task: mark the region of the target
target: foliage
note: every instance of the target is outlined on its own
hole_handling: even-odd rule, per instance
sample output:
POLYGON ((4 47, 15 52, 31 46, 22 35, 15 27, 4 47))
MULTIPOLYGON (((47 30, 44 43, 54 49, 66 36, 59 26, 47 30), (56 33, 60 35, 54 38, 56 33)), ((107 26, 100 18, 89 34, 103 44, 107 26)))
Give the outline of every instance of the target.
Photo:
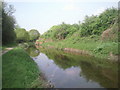
POLYGON ((29 38, 30 41, 34 41, 39 38, 40 34, 37 30, 33 29, 29 31, 29 35, 30 39, 29 38))
POLYGON ((80 32, 81 36, 87 36, 95 34, 99 34, 100 30, 99 32, 98 27, 99 27, 98 24, 100 20, 97 16, 93 16, 93 15, 90 17, 86 16, 84 21, 85 22, 81 24, 80 32))
POLYGON ((86 50, 98 57, 104 58, 108 58, 108 57, 111 51, 114 54, 118 54, 118 43, 118 27, 117 14, 118 10, 115 8, 110 8, 108 9, 107 9, 102 13, 98 16, 93 16, 95 15, 90 16, 86 16, 83 23, 82 21, 82 24, 79 20, 79 24, 74 24, 72 25, 63 23, 59 25, 53 26, 53 27, 41 36, 44 38, 50 38, 54 39, 54 42, 49 42, 41 44, 44 46, 54 46, 56 48, 73 48, 82 50, 86 50), (102 38, 102 35, 107 29, 109 31, 107 33, 109 37, 108 37, 105 35, 103 36, 107 37, 107 40, 104 41, 102 38), (57 40, 58 38, 59 40, 59 41, 57 40))
POLYGON ((119 54, 118 49, 118 42, 107 41, 105 42, 101 42, 100 38, 99 40, 100 37, 96 36, 95 38, 87 37, 80 37, 82 38, 71 36, 73 37, 71 37, 67 39, 63 39, 65 40, 51 42, 43 43, 42 46, 55 46, 53 47, 60 49, 58 48, 62 49, 67 48, 72 48, 76 49, 81 50, 89 51, 90 54, 96 57, 103 58, 108 58, 111 51, 113 54, 119 55, 117 54, 119 54))
POLYGON ((1 14, 2 10, 2 2, 0 0, 0 29, 2 29, 2 12, 1 14))
POLYGON ((77 27, 80 27, 76 24, 73 24, 73 25, 62 23, 62 24, 51 27, 50 30, 49 30, 45 33, 43 35, 44 38, 49 38, 61 40, 61 39, 65 39, 65 38, 70 36, 76 31, 80 28, 77 27))
POLYGON ((93 51, 95 53, 102 54, 106 55, 104 54, 110 54, 110 52, 111 52, 116 55, 118 55, 118 43, 112 42, 108 42, 104 43, 100 43, 93 51))
POLYGON ((29 35, 27 31, 25 29, 21 28, 17 28, 16 30, 15 28, 16 38, 17 36, 16 40, 19 42, 22 42, 30 40, 29 39, 29 35))
MULTIPOLYGON (((13 6, 11 5, 8 6, 7 4, 3 2, 2 5, 3 5, 2 12, 2 43, 5 44, 9 43, 14 41, 16 37, 14 30, 15 24, 15 19, 13 15, 14 11, 15 11, 13 6)), ((1 5, 0 7, 1 9, 1 5)))
POLYGON ((81 36, 87 36, 95 34, 96 35, 100 35, 101 33, 112 25, 114 24, 115 20, 116 19, 118 14, 117 15, 118 10, 115 8, 108 8, 110 9, 106 9, 103 13, 98 16, 93 16, 93 15, 89 17, 90 16, 86 16, 84 22, 83 24, 82 22, 81 29, 81 36))
POLYGON ((98 16, 93 16, 95 15, 90 16, 86 16, 83 23, 80 23, 80 20, 78 24, 71 24, 73 25, 63 23, 59 25, 56 25, 50 28, 47 32, 42 35, 43 38, 49 38, 62 40, 70 37, 73 35, 81 37, 84 37, 94 35, 101 35, 103 31, 104 31, 112 26, 113 26, 113 25, 116 21, 117 16, 118 14, 117 15, 118 10, 115 8, 111 8, 107 9, 102 13, 98 16))

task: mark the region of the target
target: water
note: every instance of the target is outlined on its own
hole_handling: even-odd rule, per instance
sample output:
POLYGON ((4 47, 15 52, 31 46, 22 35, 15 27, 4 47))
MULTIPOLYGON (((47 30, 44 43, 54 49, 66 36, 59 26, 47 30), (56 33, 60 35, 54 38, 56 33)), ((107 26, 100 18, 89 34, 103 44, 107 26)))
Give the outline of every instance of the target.
POLYGON ((116 63, 113 63, 107 62, 104 60, 100 60, 93 57, 87 56, 82 56, 69 53, 66 53, 62 51, 51 49, 44 49, 40 48, 36 49, 35 47, 31 47, 26 50, 36 63, 37 63, 38 67, 42 72, 47 80, 51 82, 54 86, 54 87, 59 88, 113 88, 117 87, 117 67, 116 63))

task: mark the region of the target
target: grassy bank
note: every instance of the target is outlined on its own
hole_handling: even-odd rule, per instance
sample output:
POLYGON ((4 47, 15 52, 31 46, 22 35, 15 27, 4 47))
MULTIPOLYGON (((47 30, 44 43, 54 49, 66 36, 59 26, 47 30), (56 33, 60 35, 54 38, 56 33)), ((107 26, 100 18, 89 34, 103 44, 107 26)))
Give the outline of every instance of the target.
POLYGON ((85 37, 81 38, 75 37, 70 37, 70 38, 63 40, 50 42, 44 43, 43 42, 42 46, 54 46, 56 48, 62 48, 60 49, 67 48, 72 48, 76 49, 89 51, 90 54, 96 57, 103 58, 109 58, 110 53, 111 51, 114 55, 118 55, 118 44, 117 42, 107 41, 102 41, 101 42, 100 37, 90 38, 92 37, 85 37))
POLYGON ((38 68, 36 64, 24 50, 20 48, 16 48, 8 52, 2 56, 2 70, 3 68, 2 77, 3 75, 2 80, 2 84, 3 88, 29 88, 40 87, 44 87, 45 81, 43 80, 42 79, 39 74, 40 74, 38 68))
POLYGON ((13 42, 8 44, 4 44, 0 47, 3 51, 4 50, 7 48, 12 47, 16 47, 17 45, 17 43, 15 42, 13 42))

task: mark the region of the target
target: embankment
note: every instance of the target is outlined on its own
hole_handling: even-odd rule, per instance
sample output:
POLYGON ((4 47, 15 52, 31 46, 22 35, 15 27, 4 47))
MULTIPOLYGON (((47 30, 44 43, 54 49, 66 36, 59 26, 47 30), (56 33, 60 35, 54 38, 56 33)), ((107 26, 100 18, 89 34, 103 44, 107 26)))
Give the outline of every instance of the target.
POLYGON ((41 47, 44 46, 42 47, 54 48, 60 50, 64 50, 66 52, 75 53, 79 55, 80 54, 81 56, 81 54, 94 56, 94 57, 112 60, 114 61, 118 61, 118 54, 119 56, 118 49, 118 43, 112 42, 102 42, 98 40, 99 41, 96 41, 92 39, 87 38, 89 39, 87 40, 86 38, 82 40, 81 39, 75 43, 74 44, 72 40, 66 40, 55 42, 50 42, 44 43, 40 45, 37 45, 37 48, 41 47))
POLYGON ((2 76, 2 84, 3 88, 26 88, 45 87, 46 83, 42 78, 41 76, 41 72, 39 71, 37 66, 36 64, 24 50, 20 48, 14 48, 14 49, 6 53, 2 56, 2 67, 3 71, 2 74, 3 78, 2 76))

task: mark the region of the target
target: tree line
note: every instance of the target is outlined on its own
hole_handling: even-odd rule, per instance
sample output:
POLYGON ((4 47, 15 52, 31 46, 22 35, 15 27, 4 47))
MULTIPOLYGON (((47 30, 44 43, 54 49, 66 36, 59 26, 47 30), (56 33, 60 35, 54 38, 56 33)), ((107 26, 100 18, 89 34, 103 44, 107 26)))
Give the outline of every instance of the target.
MULTIPOLYGON (((78 21, 80 22, 70 25, 72 24, 67 24, 64 22, 62 22, 62 24, 52 26, 50 29, 41 36, 43 38, 50 38, 54 40, 60 40, 68 38, 74 35, 78 37, 85 37, 90 36, 101 35, 103 31, 104 31, 113 25, 117 21, 118 15, 118 9, 113 7, 107 9, 102 13, 100 15, 96 15, 88 16, 85 17, 83 22, 78 21)), ((40 34, 37 30, 33 29, 29 31, 27 31, 23 28, 18 27, 18 26, 14 17, 13 14, 15 11, 14 7, 12 5, 8 5, 4 2, 3 1, 1 5, 0 3, 0 9, 2 13, 0 16, 2 16, 2 18, 0 18, 0 20, 2 23, 2 43, 5 44, 10 43, 15 41, 19 42, 34 41, 40 37, 40 34)), ((0 24, 1 26, 1 22, 0 24)))
POLYGON ((30 41, 34 41, 39 38, 40 34, 37 30, 33 29, 29 31, 27 31, 23 28, 20 28, 16 23, 15 16, 14 18, 13 14, 15 11, 14 7, 12 5, 8 5, 8 4, 4 2, 0 2, 0 9, 2 13, 0 15, 2 18, 0 18, 0 24, 2 27, 2 44, 6 44, 14 42, 23 42, 30 41))
POLYGON ((17 28, 15 29, 16 37, 16 41, 20 43, 22 42, 26 42, 29 41, 33 42, 37 40, 39 38, 40 34, 37 30, 33 29, 32 29, 29 31, 27 31, 23 28, 17 28))
MULTIPOLYGON (((114 25, 114 24, 117 20, 118 16, 118 9, 113 7, 111 8, 109 8, 107 9, 99 15, 95 15, 89 16, 86 15, 83 22, 80 22, 80 21, 76 24, 72 24, 72 25, 64 23, 63 21, 62 24, 57 25, 53 26, 46 32, 41 36, 44 38, 51 38, 55 40, 61 40, 69 37, 73 35, 77 35, 79 37, 96 36, 94 35, 98 36, 102 34, 102 32, 114 25)), ((116 29, 115 31, 117 31, 116 29)))

